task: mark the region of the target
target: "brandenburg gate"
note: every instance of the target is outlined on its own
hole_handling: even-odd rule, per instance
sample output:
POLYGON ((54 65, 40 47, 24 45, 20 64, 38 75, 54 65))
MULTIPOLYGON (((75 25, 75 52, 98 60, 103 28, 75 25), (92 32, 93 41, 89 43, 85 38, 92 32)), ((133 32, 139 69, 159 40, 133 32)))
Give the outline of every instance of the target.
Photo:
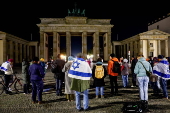
POLYGON ((67 57, 71 55, 71 36, 81 36, 82 38, 82 53, 86 55, 87 55, 87 36, 92 36, 93 40, 93 60, 96 61, 99 56, 100 52, 99 45, 99 37, 103 36, 103 41, 104 61, 108 61, 109 60, 109 56, 111 53, 111 28, 114 26, 110 24, 110 19, 88 19, 87 17, 79 16, 67 16, 64 18, 40 18, 41 22, 42 23, 36 25, 40 28, 40 51, 39 55, 47 61, 48 59, 48 37, 51 35, 53 38, 53 53, 54 61, 57 57, 57 56, 60 52, 60 36, 66 36, 66 55, 67 57))

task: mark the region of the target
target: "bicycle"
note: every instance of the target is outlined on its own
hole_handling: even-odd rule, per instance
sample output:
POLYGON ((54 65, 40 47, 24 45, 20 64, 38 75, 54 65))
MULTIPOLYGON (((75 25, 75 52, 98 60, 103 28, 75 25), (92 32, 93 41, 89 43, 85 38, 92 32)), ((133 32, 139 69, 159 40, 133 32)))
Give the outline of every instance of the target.
MULTIPOLYGON (((0 76, 0 96, 4 91, 6 89, 8 89, 12 87, 13 86, 15 90, 17 94, 18 93, 24 92, 23 91, 23 83, 21 78, 16 76, 16 73, 13 74, 14 78, 15 79, 11 82, 13 83, 9 83, 11 84, 7 87, 5 85, 4 79, 3 78, 5 75, 0 76), (13 85, 13 84, 14 84, 15 85, 13 85)), ((7 74, 6 76, 8 76, 7 74)))

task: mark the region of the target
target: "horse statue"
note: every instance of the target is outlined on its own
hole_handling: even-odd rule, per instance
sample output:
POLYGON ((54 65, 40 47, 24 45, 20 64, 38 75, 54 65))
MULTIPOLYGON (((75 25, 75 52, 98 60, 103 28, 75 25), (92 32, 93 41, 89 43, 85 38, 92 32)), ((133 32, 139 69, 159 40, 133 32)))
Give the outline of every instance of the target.
POLYGON ((85 9, 84 9, 81 14, 81 16, 85 16, 85 9))

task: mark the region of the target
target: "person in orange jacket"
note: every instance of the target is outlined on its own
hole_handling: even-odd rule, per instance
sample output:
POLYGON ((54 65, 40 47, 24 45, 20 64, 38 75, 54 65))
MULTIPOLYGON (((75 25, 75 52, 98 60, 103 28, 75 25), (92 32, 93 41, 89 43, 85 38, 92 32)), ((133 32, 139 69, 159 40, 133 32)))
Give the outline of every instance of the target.
POLYGON ((116 95, 118 95, 118 86, 117 79, 118 73, 114 73, 112 70, 114 63, 113 61, 118 61, 119 63, 119 60, 117 59, 115 54, 113 53, 111 54, 110 55, 110 60, 108 61, 108 65, 107 69, 110 80, 111 90, 111 96, 116 95))

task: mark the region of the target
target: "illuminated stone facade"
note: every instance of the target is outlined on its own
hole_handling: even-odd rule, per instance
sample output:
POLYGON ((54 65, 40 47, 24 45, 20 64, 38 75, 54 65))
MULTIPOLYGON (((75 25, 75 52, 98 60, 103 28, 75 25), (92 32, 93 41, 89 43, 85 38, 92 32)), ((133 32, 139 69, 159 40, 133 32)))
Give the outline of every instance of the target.
POLYGON ((41 23, 36 25, 40 28, 40 57, 44 58, 45 60, 49 59, 48 56, 48 50, 46 45, 48 45, 48 38, 49 36, 53 36, 53 58, 56 59, 58 54, 60 53, 60 36, 65 36, 66 38, 66 55, 67 57, 71 55, 71 36, 81 36, 82 38, 82 54, 83 52, 86 56, 87 54, 87 36, 92 36, 93 40, 93 53, 94 57, 93 60, 95 61, 99 55, 100 54, 99 45, 99 36, 103 36, 103 40, 104 60, 109 60, 109 55, 111 52, 111 28, 114 26, 110 24, 110 19, 89 19, 86 17, 81 17, 67 16, 69 17, 61 18, 39 18, 41 19, 41 23))

